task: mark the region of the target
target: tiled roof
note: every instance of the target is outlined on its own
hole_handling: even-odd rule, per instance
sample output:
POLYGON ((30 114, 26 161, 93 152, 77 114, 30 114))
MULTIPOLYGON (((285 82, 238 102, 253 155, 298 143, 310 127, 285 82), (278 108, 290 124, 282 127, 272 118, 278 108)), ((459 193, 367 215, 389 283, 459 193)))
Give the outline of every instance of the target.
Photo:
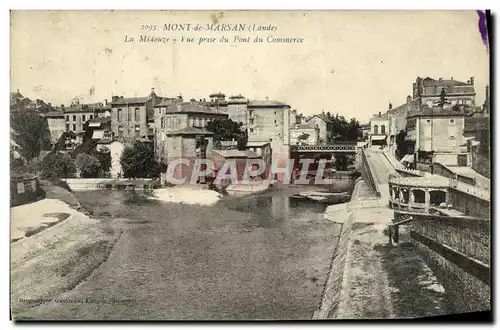
POLYGON ((212 135, 215 134, 205 129, 203 129, 192 127, 186 127, 186 128, 176 131, 168 133, 166 134, 169 135, 212 135))
POLYGON ((317 127, 313 122, 307 122, 303 124, 296 124, 294 128, 293 126, 292 129, 313 129, 317 127))
POLYGON ((423 86, 426 87, 445 86, 467 86, 468 84, 464 82, 450 79, 450 80, 443 79, 441 80, 442 81, 427 77, 423 79, 423 86))
POLYGON ((178 99, 176 98, 163 98, 163 100, 154 107, 165 107, 175 103, 178 99))
POLYGON ((127 98, 123 98, 121 97, 113 101, 112 102, 113 105, 117 105, 134 104, 143 104, 147 102, 151 97, 149 96, 147 97, 139 97, 127 98))
POLYGON ((248 106, 251 107, 290 107, 290 106, 280 101, 270 100, 251 100, 253 101, 249 101, 248 106))
POLYGON ((169 113, 185 112, 206 113, 210 113, 214 114, 219 113, 214 109, 213 109, 202 103, 196 102, 183 102, 185 103, 181 103, 171 104, 167 107, 166 112, 169 113))

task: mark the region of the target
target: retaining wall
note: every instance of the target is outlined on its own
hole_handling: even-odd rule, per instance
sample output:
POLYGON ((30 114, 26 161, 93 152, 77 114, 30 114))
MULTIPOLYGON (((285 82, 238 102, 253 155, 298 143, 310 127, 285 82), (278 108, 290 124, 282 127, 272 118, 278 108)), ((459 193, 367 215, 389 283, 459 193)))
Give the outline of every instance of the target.
POLYGON ((125 179, 90 179, 64 179, 72 191, 90 191, 112 189, 122 189, 145 190, 149 190, 154 188, 158 184, 158 180, 148 179, 129 180, 125 179))

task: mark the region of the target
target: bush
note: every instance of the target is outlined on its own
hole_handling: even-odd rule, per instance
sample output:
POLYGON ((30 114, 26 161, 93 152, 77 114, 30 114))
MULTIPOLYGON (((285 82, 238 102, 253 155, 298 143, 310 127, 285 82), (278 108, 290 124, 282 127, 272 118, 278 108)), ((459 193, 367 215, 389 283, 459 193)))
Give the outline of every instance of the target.
POLYGON ((85 178, 93 178, 98 177, 101 165, 99 161, 96 157, 89 155, 85 153, 79 153, 76 158, 76 166, 80 171, 80 177, 85 178))
POLYGON ((60 153, 49 153, 44 159, 42 163, 42 178, 49 179, 54 180, 52 179, 69 178, 74 177, 76 170, 75 164, 72 159, 68 154, 60 153))
POLYGON ((137 141, 136 141, 132 147, 125 148, 122 154, 120 162, 123 172, 123 176, 126 178, 153 178, 158 177, 162 168, 160 164, 155 159, 153 150, 150 145, 137 141))

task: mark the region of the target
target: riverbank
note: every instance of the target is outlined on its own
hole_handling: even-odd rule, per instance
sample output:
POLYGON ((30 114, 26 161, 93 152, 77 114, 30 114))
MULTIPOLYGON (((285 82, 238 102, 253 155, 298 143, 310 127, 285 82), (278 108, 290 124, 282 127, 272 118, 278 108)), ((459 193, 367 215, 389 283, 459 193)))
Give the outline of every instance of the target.
POLYGON ((19 313, 25 312, 45 301, 50 301, 65 292, 72 289, 86 278, 106 260, 114 245, 121 233, 120 229, 112 227, 110 223, 97 219, 93 219, 86 215, 77 198, 71 192, 46 182, 43 185, 48 197, 55 197, 11 208, 11 306, 14 320, 19 313))

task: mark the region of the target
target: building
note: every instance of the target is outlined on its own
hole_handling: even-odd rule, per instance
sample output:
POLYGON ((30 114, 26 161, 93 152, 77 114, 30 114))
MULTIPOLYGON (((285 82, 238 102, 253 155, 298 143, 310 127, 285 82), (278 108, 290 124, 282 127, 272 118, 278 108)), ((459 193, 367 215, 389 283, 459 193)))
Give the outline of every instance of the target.
POLYGON ((418 77, 413 85, 413 100, 418 99, 420 106, 428 105, 427 107, 432 108, 440 99, 442 90, 445 90, 447 100, 449 101, 451 106, 456 105, 463 105, 473 109, 475 108, 475 97, 474 76, 465 82, 454 80, 452 76, 449 80, 440 78, 437 80, 429 77, 423 78, 418 77))
POLYGON ((486 177, 490 178, 491 174, 490 164, 491 162, 491 151, 490 138, 491 134, 490 123, 490 117, 487 115, 480 117, 473 116, 469 117, 465 117, 464 130, 464 135, 467 140, 467 150, 470 154, 471 158, 471 167, 477 172, 486 177))
POLYGON ((164 99, 156 95, 153 87, 150 94, 151 95, 144 97, 125 98, 122 96, 113 96, 112 99, 111 106, 112 130, 116 138, 129 142, 141 137, 147 137, 154 138, 154 107, 162 102, 164 99))
POLYGON ((103 117, 96 117, 88 121, 88 129, 92 129, 92 140, 99 141, 103 139, 108 140, 113 140, 113 134, 111 126, 111 116, 106 117, 102 116, 103 117))
POLYGON ((100 112, 96 110, 96 104, 80 104, 79 100, 75 98, 68 108, 64 106, 66 105, 61 105, 58 109, 64 113, 65 117, 65 128, 67 132, 82 133, 85 129, 85 123, 90 120, 98 116, 97 113, 100 112))
POLYGON ((169 147, 172 141, 168 142, 169 136, 174 137, 173 133, 181 131, 187 128, 199 128, 204 130, 209 122, 216 119, 227 119, 228 115, 225 111, 210 107, 206 103, 193 100, 189 102, 183 102, 180 98, 176 101, 171 99, 164 100, 155 107, 155 127, 157 127, 156 136, 155 154, 159 160, 165 158, 171 157, 169 147))
POLYGON ((66 132, 66 125, 65 116, 63 112, 59 111, 49 111, 51 112, 42 113, 41 116, 45 118, 47 123, 50 134, 50 139, 52 147, 57 142, 64 132, 66 132))
POLYGON ((249 150, 254 152, 258 155, 262 157, 261 158, 264 162, 266 168, 263 173, 263 178, 268 178, 270 169, 271 169, 272 159, 272 150, 270 142, 255 142, 249 141, 246 145, 246 150, 249 150))
POLYGON ((240 94, 241 95, 231 96, 227 102, 227 113, 230 119, 235 122, 242 124, 242 128, 243 130, 247 128, 248 124, 247 110, 248 100, 240 94))
POLYGON ((392 104, 389 104, 389 109, 387 110, 388 122, 388 143, 389 149, 395 156, 397 147, 396 142, 396 137, 401 131, 406 130, 406 122, 408 113, 412 113, 416 112, 420 110, 420 101, 417 99, 413 100, 411 96, 407 95, 406 103, 394 108, 393 109, 392 104))
POLYGON ((289 156, 290 137, 291 115, 290 106, 282 102, 267 100, 253 100, 248 103, 248 142, 270 142, 272 151, 272 161, 281 162, 288 160, 289 156))
POLYGON ((312 121, 302 124, 297 124, 293 125, 290 129, 290 145, 315 145, 319 144, 320 136, 320 128, 312 121))
POLYGON ((437 152, 449 152, 460 153, 464 151, 466 144, 466 140, 463 134, 465 118, 469 115, 463 111, 456 111, 452 109, 445 109, 438 107, 428 108, 424 106, 423 111, 408 114, 407 121, 407 133, 406 140, 413 142, 411 148, 412 153, 416 153, 419 151, 428 153, 437 152))
POLYGON ((310 123, 311 123, 319 128, 319 144, 325 144, 331 141, 332 137, 333 128, 332 126, 333 124, 328 118, 324 111, 321 114, 315 115, 310 118, 305 122, 310 123))
POLYGON ((388 145, 389 135, 389 116, 387 112, 384 113, 380 112, 372 116, 370 120, 370 143, 373 145, 388 145))
MULTIPOLYGON (((243 151, 239 150, 212 150, 211 157, 214 163, 214 177, 218 176, 217 175, 219 170, 223 167, 226 162, 234 162, 236 170, 236 177, 238 182, 242 181, 245 177, 245 172, 247 171, 247 161, 254 159, 262 159, 262 156, 252 151, 247 150, 243 151)), ((256 165, 252 166, 248 170, 256 170, 256 165)), ((265 173, 264 173, 259 177, 265 177, 265 173)), ((225 174, 229 175, 230 174, 229 170, 225 174)))
POLYGON ((362 132, 363 141, 365 141, 369 140, 370 135, 371 131, 371 125, 369 122, 368 124, 364 124, 360 125, 362 132))

